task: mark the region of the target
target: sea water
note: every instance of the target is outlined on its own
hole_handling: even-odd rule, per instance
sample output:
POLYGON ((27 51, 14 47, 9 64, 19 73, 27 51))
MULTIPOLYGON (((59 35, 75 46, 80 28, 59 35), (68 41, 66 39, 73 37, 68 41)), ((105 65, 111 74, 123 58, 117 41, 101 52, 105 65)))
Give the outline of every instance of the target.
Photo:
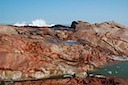
POLYGON ((109 77, 115 77, 128 79, 128 61, 124 61, 120 62, 109 65, 102 67, 97 70, 93 72, 91 72, 92 74, 97 75, 101 75, 109 77))

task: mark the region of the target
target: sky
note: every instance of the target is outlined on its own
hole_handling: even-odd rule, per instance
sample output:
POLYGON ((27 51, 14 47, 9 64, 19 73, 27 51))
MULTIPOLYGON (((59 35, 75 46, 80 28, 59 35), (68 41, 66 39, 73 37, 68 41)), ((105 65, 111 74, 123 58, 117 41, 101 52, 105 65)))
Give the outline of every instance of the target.
POLYGON ((71 24, 71 22, 75 20, 75 21, 80 20, 92 23, 99 23, 107 21, 114 21, 123 25, 128 26, 128 0, 0 0, 0 24, 6 24, 23 23, 30 23, 34 20, 43 20, 50 24, 71 24))

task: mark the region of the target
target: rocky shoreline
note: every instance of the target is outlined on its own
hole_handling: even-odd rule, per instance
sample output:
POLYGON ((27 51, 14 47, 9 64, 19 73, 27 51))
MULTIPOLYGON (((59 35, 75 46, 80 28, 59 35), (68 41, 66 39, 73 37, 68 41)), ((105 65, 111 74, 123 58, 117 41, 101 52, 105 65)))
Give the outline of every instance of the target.
POLYGON ((128 80, 115 78, 103 78, 91 77, 89 78, 72 78, 60 79, 56 80, 58 79, 50 79, 46 80, 46 79, 39 80, 33 81, 35 80, 31 81, 27 81, 13 82, 8 82, 4 83, 6 82, 1 83, 2 85, 6 84, 7 85, 128 85, 128 80))
POLYGON ((98 24, 91 24, 87 22, 79 21, 73 21, 71 25, 71 26, 56 25, 52 27, 40 27, 26 26, 20 27, 9 25, 0 25, 0 77, 1 83, 5 83, 2 81, 25 81, 30 79, 34 80, 38 80, 36 81, 32 81, 16 83, 15 85, 50 85, 63 85, 69 82, 70 83, 66 85, 73 85, 71 84, 80 85, 84 84, 93 85, 119 85, 127 85, 127 83, 123 84, 123 83, 120 84, 121 81, 125 82, 128 82, 127 80, 119 79, 120 81, 119 83, 116 82, 116 78, 112 79, 113 78, 104 78, 90 77, 86 78, 87 76, 87 72, 91 71, 99 67, 106 65, 110 63, 117 62, 125 57, 122 56, 128 56, 128 28, 124 26, 114 22, 106 22, 98 24), (65 77, 73 77, 71 76, 75 74, 75 78, 69 78, 58 80, 47 80, 43 81, 42 79, 47 79, 52 77, 53 76, 64 75, 63 78, 65 75, 69 75, 65 77), (115 60, 115 56, 121 57, 115 60), (79 84, 78 82, 83 82, 79 84))

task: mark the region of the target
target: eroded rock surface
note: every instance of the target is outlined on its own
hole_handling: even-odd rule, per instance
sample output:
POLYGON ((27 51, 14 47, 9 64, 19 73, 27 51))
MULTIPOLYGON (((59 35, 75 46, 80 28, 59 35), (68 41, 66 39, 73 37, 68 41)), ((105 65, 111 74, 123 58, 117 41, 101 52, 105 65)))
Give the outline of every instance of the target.
MULTIPOLYGON (((79 41, 84 41, 81 43, 89 43, 94 47, 98 48, 102 48, 102 50, 107 51, 112 54, 116 55, 121 56, 125 55, 128 56, 128 47, 127 49, 128 41, 127 43, 128 39, 128 28, 124 26, 118 24, 114 22, 106 22, 99 24, 83 24, 83 22, 77 22, 77 24, 75 24, 77 29, 77 31, 72 35, 72 39, 77 39, 79 41)), ((107 53, 109 53, 107 52, 105 52, 107 53)))
MULTIPOLYGON (((118 24, 114 22, 106 22, 99 24, 91 24, 87 22, 77 21, 79 22, 73 22, 71 26, 72 27, 67 27, 59 25, 59 27, 54 26, 53 28, 43 27, 37 28, 39 27, 27 27, 29 26, 24 27, 4 26, 0 26, 0 79, 6 81, 15 81, 37 79, 48 78, 52 76, 64 75, 69 74, 76 74, 78 78, 79 77, 83 78, 88 76, 83 73, 85 73, 98 67, 105 65, 109 63, 117 61, 113 59, 113 57, 118 56, 128 56, 128 43, 127 45, 128 39, 128 28, 124 26, 118 24), (73 43, 69 43, 69 41, 73 41, 73 43)), ((72 79, 71 79, 71 81, 77 81, 72 79)), ((78 81, 81 80, 82 79, 78 79, 78 81)))
MULTIPOLYGON (((106 55, 101 54, 100 52, 95 49, 94 50, 93 54, 86 48, 83 45, 77 44, 70 45, 66 44, 56 44, 50 43, 44 39, 40 40, 31 39, 25 38, 19 36, 11 35, 2 35, 0 36, 1 40, 0 39, 1 46, 0 53, 1 57, 0 62, 1 73, 0 77, 3 79, 12 79, 13 75, 18 72, 20 71, 21 76, 16 79, 33 78, 43 78, 48 77, 53 75, 68 74, 83 72, 93 69, 94 67, 98 67, 103 65, 106 64, 112 60, 106 55), (11 76, 12 77, 7 77, 7 76, 11 76), (13 73, 13 71, 17 71, 13 73)), ((90 49, 92 49, 91 46, 90 49)))

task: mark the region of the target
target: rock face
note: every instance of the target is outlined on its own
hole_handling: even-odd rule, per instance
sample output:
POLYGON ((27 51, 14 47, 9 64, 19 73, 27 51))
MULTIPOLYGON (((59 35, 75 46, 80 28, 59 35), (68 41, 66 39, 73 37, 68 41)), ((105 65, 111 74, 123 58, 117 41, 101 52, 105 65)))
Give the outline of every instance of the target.
POLYGON ((86 28, 88 25, 92 25, 90 23, 81 21, 73 21, 71 25, 71 29, 72 28, 75 30, 82 28, 86 28))
MULTIPOLYGON (((114 22, 107 22, 99 24, 92 24, 85 22, 80 21, 76 22, 76 21, 72 23, 71 27, 63 26, 59 25, 59 28, 55 26, 52 28, 44 27, 40 28, 32 27, 24 27, 4 26, 0 26, 0 79, 5 81, 38 80, 36 79, 48 78, 54 76, 62 76, 62 78, 66 75, 76 75, 76 77, 80 77, 82 79, 77 80, 83 82, 87 80, 82 78, 89 76, 85 73, 96 68, 107 64, 115 61, 112 57, 119 56, 128 56, 128 50, 127 46, 128 38, 128 31, 127 27, 118 24, 114 22)), ((72 79, 68 81, 75 82, 77 79, 72 79)), ((94 79, 94 81, 98 81, 100 79, 94 79)), ((55 82, 59 82, 57 81, 55 80, 55 82)), ((101 85, 103 84, 98 84, 101 85)))
POLYGON ((95 53, 91 54, 91 52, 87 50, 84 46, 77 44, 70 45, 66 44, 56 44, 50 43, 44 39, 40 40, 34 38, 30 39, 21 37, 19 36, 11 35, 1 35, 0 38, 1 44, 0 55, 0 63, 1 73, 0 77, 3 79, 16 79, 14 78, 13 77, 16 73, 16 77, 18 75, 18 77, 15 78, 17 79, 32 78, 43 78, 48 77, 54 75, 69 74, 83 72, 93 69, 94 67, 98 67, 108 63, 111 59, 107 56, 102 54, 96 50, 95 53), (19 71, 20 73, 20 77, 19 75, 19 71), (8 73, 10 74, 5 74, 8 73))
MULTIPOLYGON (((76 26, 74 27, 77 27, 77 31, 72 35, 72 39, 75 39, 79 41, 79 40, 84 42, 81 43, 86 43, 86 42, 91 44, 94 47, 98 48, 102 48, 102 50, 109 51, 109 53, 119 56, 123 56, 124 55, 128 56, 128 52, 126 51, 128 51, 127 44, 128 46, 127 40, 128 42, 128 33, 127 35, 128 30, 127 28, 114 22, 106 22, 99 24, 94 24, 92 25, 87 23, 83 24, 83 22, 77 22, 76 26)), ((108 53, 107 51, 106 53, 108 53)))

